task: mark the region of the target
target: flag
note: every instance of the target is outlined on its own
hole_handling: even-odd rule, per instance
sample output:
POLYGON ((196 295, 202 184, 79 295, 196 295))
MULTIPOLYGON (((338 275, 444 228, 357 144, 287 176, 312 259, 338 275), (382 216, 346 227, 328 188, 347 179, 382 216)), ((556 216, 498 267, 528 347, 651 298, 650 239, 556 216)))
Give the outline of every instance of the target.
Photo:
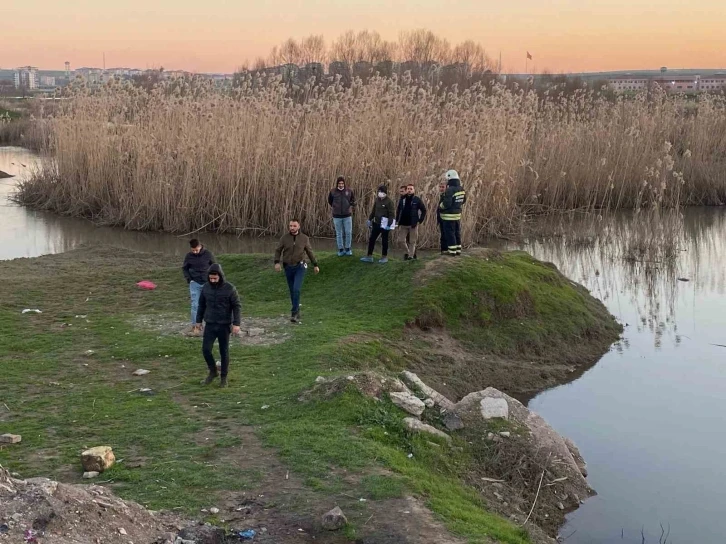
POLYGON ((531 54, 527 51, 526 56, 528 60, 532 60, 533 58, 531 54))

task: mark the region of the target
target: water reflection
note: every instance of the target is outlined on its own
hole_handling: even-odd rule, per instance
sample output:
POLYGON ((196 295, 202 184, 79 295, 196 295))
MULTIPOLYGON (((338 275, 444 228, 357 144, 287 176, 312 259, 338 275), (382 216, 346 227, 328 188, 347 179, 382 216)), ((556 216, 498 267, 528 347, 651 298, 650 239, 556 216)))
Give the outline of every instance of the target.
POLYGON ((718 346, 726 343, 724 264, 726 256, 726 212, 722 209, 687 209, 674 236, 679 252, 673 262, 654 259, 626 260, 642 236, 628 217, 620 217, 606 243, 573 243, 577 236, 523 246, 537 257, 554 263, 567 275, 587 286, 626 327, 622 340, 596 366, 573 383, 543 393, 530 402, 530 407, 544 416, 559 431, 575 440, 589 464, 589 481, 599 494, 570 516, 562 534, 568 543, 659 543, 662 526, 670 530, 669 543, 723 543, 726 521, 723 514, 726 473, 718 465, 726 455, 726 434, 720 432, 726 388, 726 348, 718 346))

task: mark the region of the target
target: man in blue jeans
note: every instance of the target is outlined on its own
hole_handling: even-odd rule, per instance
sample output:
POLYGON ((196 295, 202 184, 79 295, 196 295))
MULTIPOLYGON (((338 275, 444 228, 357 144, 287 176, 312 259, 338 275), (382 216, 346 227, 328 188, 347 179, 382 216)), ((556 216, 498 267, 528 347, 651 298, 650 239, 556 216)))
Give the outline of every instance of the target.
POLYGON ((196 239, 192 239, 189 243, 191 248, 190 252, 186 255, 182 267, 184 276, 189 286, 191 306, 191 323, 192 327, 191 334, 197 336, 201 334, 201 325, 198 325, 196 320, 199 298, 202 290, 202 286, 207 282, 207 276, 210 266, 216 262, 212 253, 208 250, 196 239))
POLYGON ((333 219, 338 249, 338 256, 352 256, 352 214, 356 204, 354 192, 347 188, 344 176, 338 176, 336 183, 336 188, 330 191, 328 198, 328 202, 332 209, 333 219))
POLYGON ((297 323, 301 317, 299 312, 301 289, 308 264, 305 260, 306 254, 314 267, 314 273, 320 273, 317 261, 311 247, 309 237, 300 231, 300 222, 296 219, 289 221, 289 231, 281 239, 275 253, 275 269, 278 273, 284 267, 292 304, 291 315, 291 322, 297 323))

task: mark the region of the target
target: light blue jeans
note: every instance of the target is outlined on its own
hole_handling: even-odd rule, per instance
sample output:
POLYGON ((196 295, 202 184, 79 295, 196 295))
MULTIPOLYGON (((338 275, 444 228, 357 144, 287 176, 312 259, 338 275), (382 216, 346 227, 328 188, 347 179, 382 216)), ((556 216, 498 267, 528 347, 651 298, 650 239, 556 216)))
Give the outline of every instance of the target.
POLYGON ((338 249, 343 249, 347 250, 351 248, 352 240, 352 217, 347 217, 345 218, 333 218, 334 226, 336 234, 336 238, 338 249))
POLYGON ((191 324, 194 325, 196 324, 196 319, 198 308, 199 300, 202 289, 202 285, 192 280, 189 284, 190 297, 191 301, 191 324))

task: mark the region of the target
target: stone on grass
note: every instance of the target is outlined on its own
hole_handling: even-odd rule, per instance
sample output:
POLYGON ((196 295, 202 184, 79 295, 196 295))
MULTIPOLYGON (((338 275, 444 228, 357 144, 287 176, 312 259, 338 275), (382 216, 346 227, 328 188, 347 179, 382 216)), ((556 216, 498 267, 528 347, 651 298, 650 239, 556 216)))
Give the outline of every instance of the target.
POLYGON ((86 479, 92 479, 98 476, 99 476, 100 473, 97 471, 87 471, 83 473, 83 478, 86 479))
POLYGON ((218 508, 214 507, 210 508, 209 512, 214 515, 219 514, 220 510, 218 508))
POLYGON ((509 414, 507 399, 501 398, 485 397, 480 402, 480 408, 482 417, 486 420, 497 418, 507 419, 509 414))
POLYGON ((408 371, 404 371, 401 376, 406 383, 412 388, 420 390, 425 396, 431 398, 442 409, 446 411, 452 411, 456 405, 443 395, 439 393, 427 385, 414 373, 408 371))
POLYGON ((6 433, 7 434, 0 435, 0 443, 7 444, 13 444, 20 443, 22 439, 21 435, 17 435, 6 433))
POLYGON ((102 472, 112 466, 115 461, 115 457, 111 447, 107 446, 98 446, 84 451, 81 455, 81 460, 83 467, 86 472, 102 472))
POLYGON ((322 516, 322 526, 325 530, 334 531, 342 529, 348 522, 342 510, 337 506, 322 516))
POLYGON ((412 415, 419 416, 424 412, 426 405, 417 397, 411 393, 403 392, 390 392, 389 395, 394 404, 412 415))
POLYGON ((447 430, 452 431, 459 430, 464 428, 464 424, 459 416, 453 413, 447 413, 443 419, 443 423, 447 430))
POLYGON ((423 402, 427 408, 433 408, 435 405, 435 401, 431 398, 425 398, 423 402))
POLYGON ((451 443, 451 437, 445 433, 441 431, 430 425, 426 424, 415 418, 410 417, 404 419, 403 422, 406 428, 412 431, 417 432, 421 432, 430 434, 437 437, 444 438, 447 442, 451 443))
POLYGON ((134 376, 142 376, 146 375, 150 373, 150 371, 145 369, 139 369, 134 372, 133 373, 134 376))

